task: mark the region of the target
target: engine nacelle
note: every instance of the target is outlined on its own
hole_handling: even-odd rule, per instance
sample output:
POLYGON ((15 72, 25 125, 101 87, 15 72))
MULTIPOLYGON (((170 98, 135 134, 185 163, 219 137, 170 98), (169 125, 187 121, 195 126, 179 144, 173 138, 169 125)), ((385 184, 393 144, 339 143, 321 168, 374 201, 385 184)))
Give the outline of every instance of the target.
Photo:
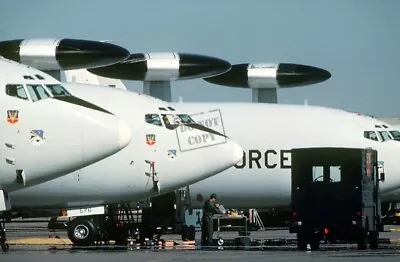
POLYGON ((66 70, 98 67, 108 65, 119 62, 125 59, 129 56, 129 51, 119 46, 109 43, 96 41, 73 39, 68 39, 21 39, 4 41, 0 41, 0 55, 11 60, 22 63, 35 68, 46 71, 59 70, 66 70))
POLYGON ((131 54, 128 59, 119 63, 104 67, 89 69, 90 72, 97 75, 110 78, 140 81, 169 81, 189 79, 209 77, 224 73, 230 69, 231 67, 230 63, 224 60, 218 58, 195 54, 191 54, 171 52, 155 52, 153 53, 141 53, 131 54))
POLYGON ((327 71, 323 69, 306 65, 283 63, 276 64, 264 63, 266 64, 258 63, 246 63, 244 64, 239 64, 233 65, 231 69, 226 73, 203 79, 209 82, 215 84, 234 87, 259 89, 257 88, 284 88, 308 85, 318 83, 326 80, 330 78, 331 74, 327 71))

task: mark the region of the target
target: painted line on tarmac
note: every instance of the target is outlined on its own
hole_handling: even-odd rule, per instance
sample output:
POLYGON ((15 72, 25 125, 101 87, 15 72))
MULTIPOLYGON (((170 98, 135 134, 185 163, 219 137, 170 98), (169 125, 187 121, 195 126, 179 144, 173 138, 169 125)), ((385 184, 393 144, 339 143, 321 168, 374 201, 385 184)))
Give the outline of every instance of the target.
POLYGON ((67 238, 40 238, 36 237, 38 238, 31 238, 11 239, 6 242, 11 245, 72 245, 72 242, 67 238))
POLYGON ((400 244, 400 238, 392 238, 391 240, 390 238, 390 243, 393 244, 400 244))

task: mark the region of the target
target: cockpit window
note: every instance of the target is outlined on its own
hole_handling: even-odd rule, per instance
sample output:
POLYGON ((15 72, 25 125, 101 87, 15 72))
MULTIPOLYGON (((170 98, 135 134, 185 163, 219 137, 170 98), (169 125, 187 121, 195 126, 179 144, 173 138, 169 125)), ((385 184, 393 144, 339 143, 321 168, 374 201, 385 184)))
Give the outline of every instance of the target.
POLYGON ((162 124, 160 116, 157 114, 146 114, 145 117, 145 122, 151 124, 159 126, 162 126, 162 124))
POLYGON ((146 114, 145 117, 145 122, 151 124, 159 126, 160 126, 164 125, 161 123, 164 123, 165 127, 171 130, 175 130, 178 126, 186 124, 196 124, 196 123, 189 115, 185 114, 173 115, 175 114, 162 114, 161 117, 157 114, 146 114))
POLYGON ((51 92, 54 97, 67 96, 71 96, 71 95, 62 85, 58 84, 54 84, 50 85, 46 85, 47 89, 51 92))
POLYGON ((380 136, 382 141, 384 142, 385 141, 390 140, 392 139, 389 134, 385 131, 380 131, 378 132, 380 136))
POLYGON ((368 139, 375 140, 373 141, 378 141, 378 137, 375 131, 364 131, 364 137, 368 139))
POLYGON ((171 114, 162 114, 162 119, 166 128, 173 130, 174 129, 181 123, 180 119, 176 116, 171 114))
POLYGON ((21 84, 7 84, 6 87, 6 94, 10 96, 26 100, 28 100, 28 97, 25 90, 23 85, 21 84))
POLYGON ((183 122, 181 123, 187 124, 191 124, 196 123, 189 115, 185 114, 180 114, 178 115, 180 119, 183 122))
POLYGON ((33 102, 44 99, 49 97, 49 95, 42 85, 35 85, 29 84, 27 85, 26 85, 28 92, 33 102))
POLYGON ((389 131, 391 135, 392 135, 394 140, 396 140, 400 141, 400 132, 397 130, 391 130, 393 131, 389 131))
POLYGON ((199 124, 192 119, 189 115, 185 114, 176 114, 178 115, 172 114, 161 114, 161 117, 164 124, 167 129, 173 130, 180 126, 188 126, 195 129, 225 137, 226 136, 216 131, 199 124))
POLYGON ((172 130, 176 128, 181 125, 190 124, 196 124, 196 123, 189 115, 185 114, 180 114, 176 115, 172 114, 162 114, 162 119, 164 123, 164 124, 167 128, 172 130))

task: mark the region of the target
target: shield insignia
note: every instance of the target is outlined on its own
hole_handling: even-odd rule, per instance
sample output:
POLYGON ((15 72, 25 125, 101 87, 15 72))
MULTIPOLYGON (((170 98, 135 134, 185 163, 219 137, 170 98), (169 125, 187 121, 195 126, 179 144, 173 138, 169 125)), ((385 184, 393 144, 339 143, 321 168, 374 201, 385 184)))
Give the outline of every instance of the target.
POLYGON ((146 144, 150 145, 151 146, 155 144, 156 142, 156 138, 155 134, 146 134, 146 144))
POLYGON ((11 124, 15 124, 16 123, 19 121, 19 116, 18 118, 19 112, 18 110, 8 110, 7 113, 7 122, 11 124))
POLYGON ((30 138, 29 141, 32 145, 37 146, 38 146, 45 142, 44 133, 44 131, 42 130, 31 130, 30 134, 30 138))
POLYGON ((172 150, 168 150, 168 157, 171 161, 172 160, 176 158, 176 153, 178 152, 174 149, 170 149, 172 150))

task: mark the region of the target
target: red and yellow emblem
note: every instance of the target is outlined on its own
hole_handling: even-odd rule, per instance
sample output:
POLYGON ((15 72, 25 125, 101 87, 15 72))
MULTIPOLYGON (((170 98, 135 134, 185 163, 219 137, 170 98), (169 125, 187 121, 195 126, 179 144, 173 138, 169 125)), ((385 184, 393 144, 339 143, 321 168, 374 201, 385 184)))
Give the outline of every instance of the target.
POLYGON ((19 111, 17 110, 8 110, 7 113, 7 122, 11 124, 14 124, 19 122, 19 111))
POLYGON ((150 145, 151 146, 155 144, 156 142, 156 138, 155 134, 146 134, 146 144, 150 145))

